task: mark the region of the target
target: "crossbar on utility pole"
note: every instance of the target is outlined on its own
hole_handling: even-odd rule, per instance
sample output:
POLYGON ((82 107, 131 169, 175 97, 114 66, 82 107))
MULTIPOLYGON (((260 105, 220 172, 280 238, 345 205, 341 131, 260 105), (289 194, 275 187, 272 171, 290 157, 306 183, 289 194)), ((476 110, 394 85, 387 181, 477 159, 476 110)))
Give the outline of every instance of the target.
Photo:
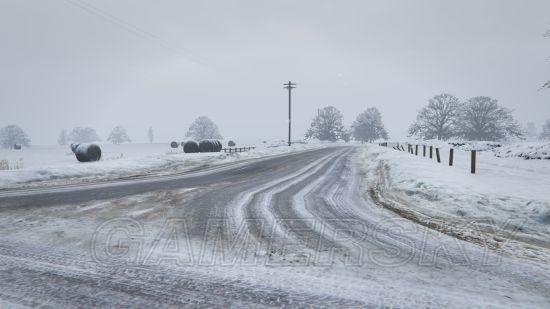
POLYGON ((287 83, 282 85, 286 86, 284 88, 284 89, 288 89, 288 146, 291 146, 291 95, 292 89, 296 88, 296 84, 290 81, 287 83))

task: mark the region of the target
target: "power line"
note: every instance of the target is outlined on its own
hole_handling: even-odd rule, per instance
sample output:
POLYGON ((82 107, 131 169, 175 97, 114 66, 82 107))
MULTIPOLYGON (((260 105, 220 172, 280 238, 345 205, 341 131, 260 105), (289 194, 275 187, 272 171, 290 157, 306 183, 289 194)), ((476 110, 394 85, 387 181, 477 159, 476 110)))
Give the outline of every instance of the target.
POLYGON ((125 21, 122 19, 85 1, 81 0, 63 0, 63 1, 80 9, 90 14, 101 18, 108 22, 129 32, 143 39, 150 41, 167 50, 180 56, 184 57, 193 62, 198 64, 205 65, 204 61, 200 59, 187 49, 176 47, 154 34, 130 23, 125 21))

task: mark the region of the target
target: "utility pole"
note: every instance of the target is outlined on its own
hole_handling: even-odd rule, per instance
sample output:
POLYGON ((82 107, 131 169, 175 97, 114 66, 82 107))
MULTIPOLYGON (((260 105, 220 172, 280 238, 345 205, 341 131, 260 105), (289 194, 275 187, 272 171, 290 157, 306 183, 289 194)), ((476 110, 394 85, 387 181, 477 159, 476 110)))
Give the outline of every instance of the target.
POLYGON ((291 95, 292 89, 296 88, 296 84, 290 81, 287 83, 282 85, 286 86, 284 88, 284 89, 288 89, 288 146, 291 146, 291 95))

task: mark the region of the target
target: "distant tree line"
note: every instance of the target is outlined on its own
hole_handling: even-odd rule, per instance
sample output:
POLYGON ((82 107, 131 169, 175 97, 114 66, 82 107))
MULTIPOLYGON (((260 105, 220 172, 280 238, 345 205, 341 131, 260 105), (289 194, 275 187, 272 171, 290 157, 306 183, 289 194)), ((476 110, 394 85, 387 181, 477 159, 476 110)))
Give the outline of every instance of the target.
POLYGON ((347 129, 344 124, 343 115, 338 109, 333 106, 327 106, 317 111, 317 115, 313 119, 310 126, 305 135, 306 139, 317 139, 323 141, 329 141, 334 142, 340 140, 347 142, 352 138, 357 141, 366 142, 371 142, 382 139, 387 141, 388 137, 388 133, 383 124, 381 114, 378 109, 374 107, 368 108, 362 113, 357 116, 350 129, 347 129))
MULTIPOLYGON (((65 129, 61 129, 57 139, 58 145, 66 145, 80 143, 85 143, 100 142, 101 139, 93 127, 76 127, 69 131, 65 129)), ((209 118, 205 116, 200 116, 190 126, 185 136, 199 141, 206 139, 223 139, 216 124, 209 118)), ((31 141, 24 130, 16 125, 8 125, 0 129, 0 148, 4 148, 11 149, 18 146, 30 147, 31 141)), ((106 140, 111 143, 116 144, 128 143, 132 141, 124 127, 116 126, 111 131, 106 140)), ((154 143, 154 135, 153 128, 149 127, 147 133, 147 138, 150 143, 154 143)))
POLYGON ((459 138, 467 140, 484 140, 499 141, 511 138, 521 138, 524 133, 521 127, 512 116, 512 111, 499 105, 497 100, 488 97, 480 96, 471 98, 464 103, 454 96, 449 94, 440 94, 429 100, 428 105, 422 108, 419 112, 415 120, 409 129, 409 136, 425 139, 430 139, 447 140, 451 138, 459 138))
MULTIPOLYGON (((101 139, 94 129, 89 127, 74 127, 70 133, 67 133, 67 130, 63 129, 60 132, 58 139, 58 145, 66 145, 74 143, 88 143, 97 142, 101 141, 101 139)), ((131 142, 131 140, 123 126, 115 126, 110 133, 106 141, 116 144, 120 144, 128 142, 131 142)))
MULTIPOLYGON (((512 111, 499 105, 497 100, 487 97, 473 97, 462 103, 457 97, 450 94, 440 94, 429 100, 427 105, 420 109, 415 120, 409 128, 409 135, 423 139, 430 139, 447 140, 453 138, 459 138, 467 140, 486 140, 497 141, 525 136, 531 139, 550 140, 550 119, 546 120, 539 135, 534 123, 528 123, 524 131, 512 116, 512 111)), ((389 135, 383 123, 380 111, 375 107, 370 107, 357 116, 349 128, 344 125, 343 113, 333 106, 328 106, 318 110, 305 135, 306 139, 316 139, 333 142, 340 140, 347 142, 351 139, 362 142, 373 142, 379 140, 387 140, 389 135)), ((205 116, 201 116, 194 120, 186 134, 188 138, 198 141, 208 139, 223 139, 217 126, 211 119, 205 116)), ((92 127, 75 127, 69 132, 65 129, 61 130, 58 137, 58 145, 66 145, 73 143, 88 143, 101 141, 100 137, 92 127)), ((0 129, 0 148, 13 148, 17 145, 26 147, 30 147, 31 141, 23 129, 16 125, 9 125, 0 129)), ((107 141, 116 144, 131 142, 130 138, 123 126, 115 126, 107 137, 107 141)), ((153 128, 149 127, 147 135, 150 144, 154 141, 153 128)))

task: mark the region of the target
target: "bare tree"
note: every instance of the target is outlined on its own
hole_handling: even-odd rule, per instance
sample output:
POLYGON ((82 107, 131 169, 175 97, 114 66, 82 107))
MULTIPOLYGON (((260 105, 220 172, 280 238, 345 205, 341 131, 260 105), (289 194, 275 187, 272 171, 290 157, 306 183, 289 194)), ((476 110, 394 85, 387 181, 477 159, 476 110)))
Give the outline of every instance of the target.
POLYGON ((148 137, 149 143, 153 143, 154 139, 154 135, 153 128, 151 127, 149 127, 148 132, 148 137))
POLYGON ((336 141, 342 138, 344 134, 343 115, 339 110, 332 106, 328 106, 321 109, 319 109, 317 115, 313 120, 310 127, 307 131, 305 137, 308 138, 314 138, 318 139, 322 141, 336 141))
POLYGON ((196 119, 191 125, 185 136, 190 137, 198 141, 206 139, 222 139, 221 135, 216 124, 212 120, 205 116, 201 116, 196 119))
POLYGON ((352 133, 355 140, 363 142, 373 142, 374 140, 381 139, 388 140, 388 134, 383 124, 381 114, 377 108, 371 107, 364 112, 358 115, 356 119, 352 125, 352 133))
POLYGON ((540 140, 549 141, 550 139, 550 119, 547 119, 544 124, 542 130, 542 132, 539 137, 540 140))
POLYGON ((108 141, 114 144, 121 144, 127 142, 131 142, 131 140, 128 135, 125 129, 121 126, 116 126, 111 132, 107 140, 108 141))
POLYGON ((24 146, 29 147, 31 142, 26 133, 19 126, 15 125, 9 125, 0 129, 0 146, 3 148, 13 149, 16 144, 24 146))
POLYGON ((456 123, 459 113, 461 104, 458 98, 450 94, 440 94, 429 100, 429 104, 420 110, 415 121, 409 128, 409 136, 415 136, 424 139, 431 139, 446 140, 456 135, 456 123))
POLYGON ((499 105, 497 100, 487 97, 474 97, 467 101, 462 110, 459 121, 459 128, 460 136, 468 140, 476 140, 499 141, 511 137, 523 137, 523 132, 520 126, 513 117, 512 111, 499 105))
POLYGON ((70 132, 69 137, 69 141, 72 143, 88 143, 92 142, 99 141, 101 140, 94 129, 89 127, 85 128, 80 127, 76 127, 70 132))
POLYGON ((68 140, 68 136, 67 131, 66 129, 62 129, 60 132, 58 139, 58 144, 64 146, 62 145, 67 145, 69 141, 68 140))

